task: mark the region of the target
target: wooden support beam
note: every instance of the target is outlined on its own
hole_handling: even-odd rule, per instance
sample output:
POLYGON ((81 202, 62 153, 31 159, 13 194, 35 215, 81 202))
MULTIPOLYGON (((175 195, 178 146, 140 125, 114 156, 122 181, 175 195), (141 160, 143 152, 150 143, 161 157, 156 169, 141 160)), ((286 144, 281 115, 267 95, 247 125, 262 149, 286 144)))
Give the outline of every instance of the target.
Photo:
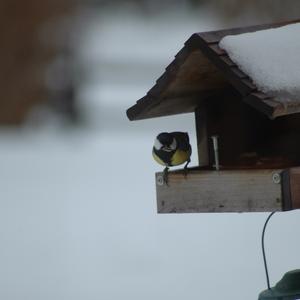
MULTIPOLYGON (((182 171, 174 171, 169 173, 169 182, 168 186, 162 182, 162 173, 156 173, 156 179, 157 201, 158 213, 190 213, 223 212, 265 212, 277 210, 284 210, 286 199, 283 199, 281 174, 282 170, 278 169, 253 169, 247 170, 224 170, 220 171, 206 170, 191 170, 186 177, 182 171)), ((293 180, 300 179, 300 170, 292 175, 293 180)), ((300 197, 300 184, 298 189, 292 191, 300 197)), ((300 202, 296 203, 300 206, 300 202)))
POLYGON ((207 114, 206 107, 203 103, 203 105, 197 107, 195 111, 195 115, 196 129, 197 135, 198 157, 198 165, 201 167, 210 165, 209 152, 209 145, 207 129, 207 114))
POLYGON ((300 209, 300 167, 294 167, 296 168, 291 168, 283 171, 283 183, 282 190, 284 197, 286 200, 284 204, 284 210, 287 210, 300 209))

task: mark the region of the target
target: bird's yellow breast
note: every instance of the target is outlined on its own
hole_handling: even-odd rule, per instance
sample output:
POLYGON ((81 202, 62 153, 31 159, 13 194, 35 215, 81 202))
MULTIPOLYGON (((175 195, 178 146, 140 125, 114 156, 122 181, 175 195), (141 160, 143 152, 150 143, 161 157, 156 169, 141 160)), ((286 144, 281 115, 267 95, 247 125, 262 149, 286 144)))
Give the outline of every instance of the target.
POLYGON ((167 163, 166 163, 158 157, 154 151, 153 150, 152 154, 155 161, 161 165, 166 166, 167 166, 167 163))
POLYGON ((185 151, 177 149, 172 155, 170 152, 170 156, 172 156, 167 160, 169 161, 165 161, 161 158, 153 151, 152 154, 155 161, 161 165, 166 166, 175 166, 180 165, 188 161, 191 155, 191 150, 187 151, 185 151))
POLYGON ((187 161, 190 158, 191 152, 189 151, 178 150, 180 149, 176 150, 171 159, 171 164, 174 166, 182 164, 187 161))

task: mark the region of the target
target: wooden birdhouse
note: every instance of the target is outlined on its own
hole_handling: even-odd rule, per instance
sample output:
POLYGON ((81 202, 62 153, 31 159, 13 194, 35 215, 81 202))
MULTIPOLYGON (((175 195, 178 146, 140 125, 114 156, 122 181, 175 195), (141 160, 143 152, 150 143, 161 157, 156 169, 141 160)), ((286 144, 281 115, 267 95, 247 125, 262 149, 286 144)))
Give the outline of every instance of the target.
MULTIPOLYGON (((245 73, 219 44, 223 37, 266 30, 300 22, 300 20, 286 23, 262 25, 209 32, 195 33, 190 37, 163 74, 145 96, 126 111, 130 121, 191 112, 195 114, 199 167, 190 169, 186 179, 182 170, 170 171, 169 176, 169 185, 164 184, 161 173, 156 173, 157 204, 159 213, 214 212, 242 212, 288 210, 300 208, 300 99, 288 99, 261 91, 249 74, 245 73), (218 150, 213 147, 212 136, 218 136, 218 150), (219 167, 215 166, 217 157, 219 161, 219 167)), ((296 41, 300 36, 295 36, 296 41)))

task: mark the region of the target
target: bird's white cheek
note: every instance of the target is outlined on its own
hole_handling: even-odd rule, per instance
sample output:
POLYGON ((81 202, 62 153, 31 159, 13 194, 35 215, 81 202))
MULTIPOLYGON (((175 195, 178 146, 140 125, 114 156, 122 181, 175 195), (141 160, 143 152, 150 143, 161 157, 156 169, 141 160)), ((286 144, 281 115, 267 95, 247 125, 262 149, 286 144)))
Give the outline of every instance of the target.
POLYGON ((173 150, 176 150, 177 144, 176 140, 174 138, 173 141, 171 145, 170 144, 170 148, 173 150))
POLYGON ((163 146, 158 139, 155 139, 154 146, 154 147, 156 150, 160 150, 162 147, 163 146))

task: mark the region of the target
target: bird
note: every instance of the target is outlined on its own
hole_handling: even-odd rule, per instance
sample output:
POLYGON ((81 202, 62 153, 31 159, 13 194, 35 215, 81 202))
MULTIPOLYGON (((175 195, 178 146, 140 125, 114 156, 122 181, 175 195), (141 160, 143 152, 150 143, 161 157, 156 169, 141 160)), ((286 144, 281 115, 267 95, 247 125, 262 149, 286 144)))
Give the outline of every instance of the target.
POLYGON ((153 157, 155 161, 161 165, 165 166, 163 173, 164 182, 168 185, 168 173, 169 167, 180 165, 186 163, 184 167, 185 175, 187 174, 187 167, 191 160, 190 157, 191 157, 192 149, 189 141, 189 137, 188 133, 184 132, 162 132, 156 136, 153 147, 152 152, 153 157))

